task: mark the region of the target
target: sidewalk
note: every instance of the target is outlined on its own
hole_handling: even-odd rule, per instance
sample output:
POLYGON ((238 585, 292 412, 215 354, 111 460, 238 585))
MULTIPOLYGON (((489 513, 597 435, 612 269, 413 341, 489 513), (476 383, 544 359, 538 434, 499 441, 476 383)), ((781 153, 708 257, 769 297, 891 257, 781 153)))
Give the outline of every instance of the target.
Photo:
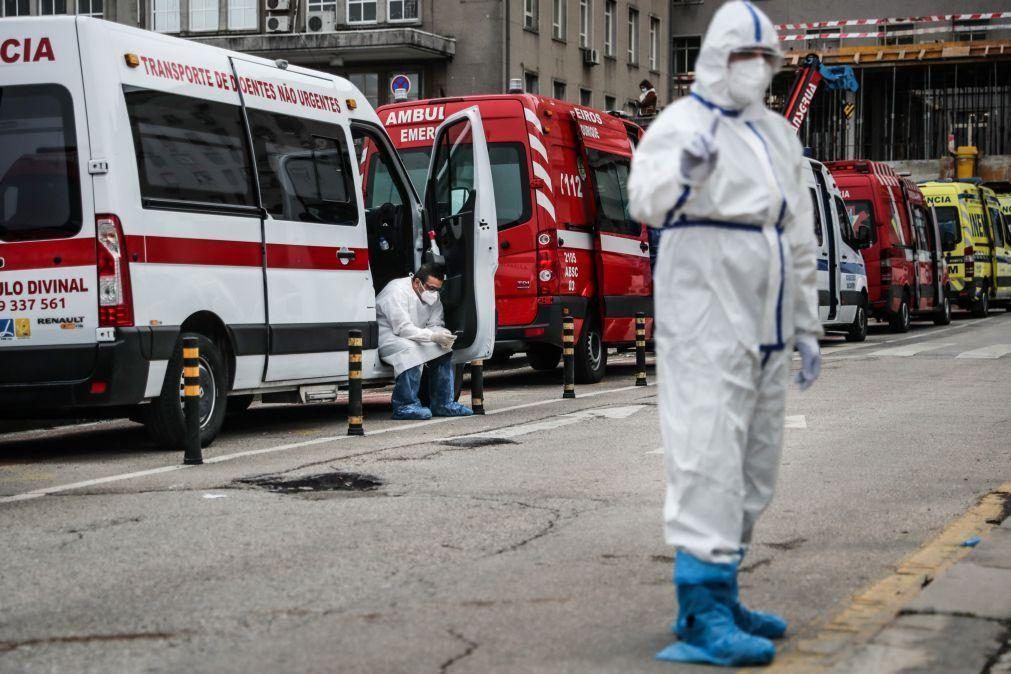
POLYGON ((849 658, 832 668, 829 674, 1011 674, 1011 516, 998 525, 971 553, 926 587, 893 621, 849 658))

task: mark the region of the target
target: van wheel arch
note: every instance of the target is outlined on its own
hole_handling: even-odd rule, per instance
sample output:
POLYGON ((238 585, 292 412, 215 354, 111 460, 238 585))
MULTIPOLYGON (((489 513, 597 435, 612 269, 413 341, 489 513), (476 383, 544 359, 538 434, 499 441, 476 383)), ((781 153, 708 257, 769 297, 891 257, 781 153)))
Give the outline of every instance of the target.
POLYGON ((224 323, 217 315, 209 311, 199 311, 190 316, 181 324, 180 333, 195 332, 204 335, 216 344, 220 350, 224 358, 227 369, 227 392, 233 389, 236 366, 236 357, 230 336, 224 323))

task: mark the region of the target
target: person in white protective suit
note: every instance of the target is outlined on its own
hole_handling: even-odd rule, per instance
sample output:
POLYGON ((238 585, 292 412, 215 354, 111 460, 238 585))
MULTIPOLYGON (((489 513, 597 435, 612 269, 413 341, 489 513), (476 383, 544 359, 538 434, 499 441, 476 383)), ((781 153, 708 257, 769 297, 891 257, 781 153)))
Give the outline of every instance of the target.
POLYGON ((379 333, 379 357, 394 368, 396 380, 392 397, 393 418, 400 420, 423 420, 438 416, 468 416, 473 413, 470 408, 454 401, 452 350, 455 337, 444 325, 444 313, 440 298, 440 294, 445 277, 445 269, 439 264, 423 264, 416 273, 408 277, 391 281, 377 297, 376 305, 379 333), (422 368, 429 367, 429 388, 431 409, 423 407, 418 397, 422 376, 422 368))
POLYGON ((813 384, 820 371, 815 241, 802 147, 788 121, 764 107, 764 96, 782 60, 776 30, 768 17, 748 1, 732 0, 717 10, 701 46, 692 93, 665 109, 647 131, 633 158, 628 186, 631 216, 663 230, 654 278, 657 364, 667 487, 664 511, 666 542, 677 547, 674 575, 679 607, 675 630, 680 640, 657 654, 658 659, 733 666, 770 663, 776 652, 771 640, 784 635, 787 623, 777 616, 748 610, 738 600, 737 572, 758 518, 771 500, 779 462, 792 351, 798 349, 803 364, 797 378, 802 390, 813 384))

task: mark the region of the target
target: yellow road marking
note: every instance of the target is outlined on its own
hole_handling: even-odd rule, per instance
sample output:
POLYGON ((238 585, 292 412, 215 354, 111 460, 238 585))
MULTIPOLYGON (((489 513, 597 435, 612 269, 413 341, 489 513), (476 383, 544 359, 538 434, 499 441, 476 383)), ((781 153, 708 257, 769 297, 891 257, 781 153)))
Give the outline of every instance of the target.
POLYGON ((996 519, 1002 514, 1005 496, 1011 492, 1011 481, 982 497, 975 506, 952 522, 936 537, 899 563, 895 572, 854 596, 852 604, 824 626, 814 638, 802 640, 765 670, 777 674, 811 674, 828 670, 844 651, 849 654, 854 646, 866 642, 896 617, 899 611, 919 593, 928 579, 933 580, 969 553, 973 549, 960 545, 971 536, 985 537, 995 525, 987 521, 996 519))

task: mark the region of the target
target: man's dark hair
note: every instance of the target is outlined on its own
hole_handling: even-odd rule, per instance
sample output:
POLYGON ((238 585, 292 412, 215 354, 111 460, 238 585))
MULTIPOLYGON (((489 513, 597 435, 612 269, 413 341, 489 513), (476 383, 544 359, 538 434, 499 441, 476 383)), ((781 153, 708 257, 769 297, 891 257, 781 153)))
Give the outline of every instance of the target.
POLYGON ((427 282, 430 278, 436 278, 442 281, 445 281, 446 272, 445 265, 437 263, 424 263, 419 267, 414 276, 423 283, 427 282))
POLYGON ((643 79, 639 84, 640 87, 653 88, 653 86, 649 80, 643 79))

